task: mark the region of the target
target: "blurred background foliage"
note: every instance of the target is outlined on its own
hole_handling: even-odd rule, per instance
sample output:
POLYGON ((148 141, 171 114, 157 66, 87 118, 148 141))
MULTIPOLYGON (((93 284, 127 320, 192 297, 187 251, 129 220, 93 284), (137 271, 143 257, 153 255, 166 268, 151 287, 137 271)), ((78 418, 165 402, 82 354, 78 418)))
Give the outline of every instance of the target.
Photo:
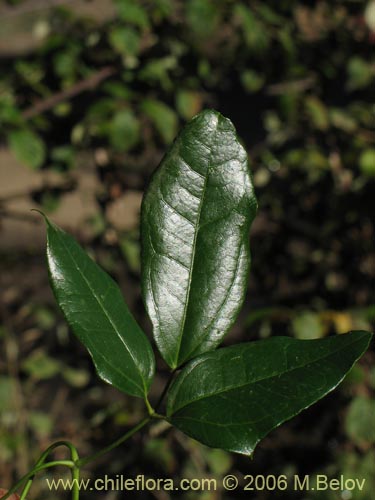
MULTIPOLYGON (((143 411, 142 404, 98 383, 85 351, 72 339, 49 291, 43 256, 44 229, 29 209, 37 206, 77 236, 121 285, 127 301, 145 330, 151 331, 141 303, 139 289, 140 256, 138 218, 141 197, 150 176, 181 126, 204 107, 214 107, 232 119, 249 153, 260 210, 252 231, 253 260, 246 306, 225 344, 282 334, 304 339, 343 333, 351 329, 371 329, 375 317, 374 290, 375 265, 373 224, 375 176, 374 88, 375 0, 242 0, 10 0, 0 2, 0 254, 1 258, 0 401, 0 487, 11 483, 52 439, 67 437, 77 444, 83 454, 97 449, 135 422, 143 411)), ((204 447, 158 423, 146 436, 136 438, 133 447, 116 451, 90 470, 93 476, 142 473, 151 477, 220 477, 224 474, 322 474, 367 478, 363 492, 258 492, 253 498, 260 500, 270 498, 316 500, 372 500, 375 487, 374 421, 375 355, 371 350, 337 391, 293 421, 272 433, 259 447, 252 461, 204 447)), ((227 498, 224 493, 180 493, 182 498, 227 498)), ((152 391, 157 394, 167 371, 159 359, 161 375, 152 391)), ((155 492, 136 497, 169 499, 169 495, 155 492)), ((64 493, 49 495, 40 483, 42 498, 64 498, 64 493)), ((122 495, 112 492, 104 498, 115 499, 122 495)))

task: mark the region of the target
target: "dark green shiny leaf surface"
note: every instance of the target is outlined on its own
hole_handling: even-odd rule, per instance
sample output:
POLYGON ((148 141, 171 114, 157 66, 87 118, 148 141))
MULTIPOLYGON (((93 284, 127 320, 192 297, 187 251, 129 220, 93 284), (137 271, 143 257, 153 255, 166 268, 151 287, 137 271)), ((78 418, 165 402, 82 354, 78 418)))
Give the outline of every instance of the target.
POLYGON ((171 423, 183 432, 207 445, 248 455, 252 453, 259 441, 274 428, 314 403, 336 387, 357 359, 361 356, 368 346, 371 337, 370 333, 360 331, 316 340, 298 340, 287 337, 277 337, 220 349, 203 355, 190 362, 177 377, 169 390, 167 414, 171 423))
POLYGON ((154 373, 154 356, 149 341, 133 317, 125 303, 119 288, 109 275, 93 261, 71 236, 47 220, 47 254, 51 285, 54 291, 57 301, 73 331, 91 354, 99 376, 105 381, 126 393, 145 398, 154 373))
POLYGON ((239 143, 232 123, 217 112, 206 110, 192 119, 180 134, 156 171, 143 201, 142 212, 142 281, 144 301, 153 325, 155 340, 164 359, 173 368, 199 354, 215 348, 219 343, 236 318, 245 293, 250 260, 249 243, 249 229, 256 212, 257 205, 248 168, 246 152, 239 143))

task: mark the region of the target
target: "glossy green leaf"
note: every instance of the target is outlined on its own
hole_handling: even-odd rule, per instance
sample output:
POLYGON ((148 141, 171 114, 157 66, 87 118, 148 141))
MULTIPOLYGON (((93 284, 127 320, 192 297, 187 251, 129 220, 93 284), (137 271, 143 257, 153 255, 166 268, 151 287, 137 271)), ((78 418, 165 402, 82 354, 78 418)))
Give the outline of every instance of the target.
POLYGON ((201 353, 216 347, 235 320, 245 293, 250 259, 249 248, 249 229, 256 212, 256 201, 248 169, 246 152, 238 141, 233 124, 217 112, 205 111, 195 117, 182 131, 156 171, 145 196, 142 208, 142 280, 144 300, 154 327, 155 340, 164 359, 173 368, 201 353))
POLYGON ((273 429, 311 405, 331 391, 339 384, 355 362, 367 348, 371 337, 369 332, 357 331, 346 334, 315 340, 298 340, 287 337, 275 337, 265 340, 236 345, 205 354, 190 362, 176 378, 169 391, 167 414, 171 423, 183 432, 207 445, 248 455, 253 452, 258 442, 273 429))
POLYGON ((73 331, 88 350, 93 359, 98 375, 108 383, 129 394, 140 397, 146 397, 154 372, 154 356, 149 341, 133 317, 125 303, 119 288, 112 278, 91 259, 71 236, 46 219, 47 225, 47 256, 51 283, 56 299, 73 331))

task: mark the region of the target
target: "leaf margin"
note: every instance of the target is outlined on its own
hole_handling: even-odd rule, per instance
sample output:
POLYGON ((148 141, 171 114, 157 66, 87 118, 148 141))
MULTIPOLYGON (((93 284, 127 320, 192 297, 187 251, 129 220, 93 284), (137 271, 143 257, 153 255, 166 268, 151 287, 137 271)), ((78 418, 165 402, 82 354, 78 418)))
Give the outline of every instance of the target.
MULTIPOLYGON (((125 301, 119 286, 107 272, 93 260, 90 256, 72 235, 65 231, 56 224, 51 221, 43 212, 37 209, 31 209, 43 216, 47 230, 47 261, 49 280, 56 302, 63 314, 64 318, 76 337, 89 353, 95 368, 95 370, 99 378, 108 384, 127 394, 144 399, 148 409, 151 408, 148 401, 148 393, 155 375, 155 357, 149 340, 133 316, 125 301), (124 343, 119 330, 117 333, 129 354, 142 381, 142 386, 131 381, 131 385, 137 386, 139 390, 133 391, 122 387, 112 381, 97 364, 96 357, 92 351, 75 331, 75 330, 67 316, 67 314, 60 304, 57 288, 53 280, 53 272, 51 268, 51 261, 52 257, 50 248, 51 230, 70 239, 85 256, 100 272, 104 274, 107 278, 115 287, 122 298, 122 301, 130 316, 139 330, 144 336, 143 340, 147 348, 147 352, 149 367, 147 378, 141 371, 134 360, 133 356, 129 349, 124 343)), ((130 378, 126 374, 125 378, 130 378)))
MULTIPOLYGON (((251 253, 249 237, 250 229, 257 212, 258 204, 254 189, 253 180, 246 151, 231 120, 227 118, 214 109, 205 109, 194 116, 181 130, 152 174, 147 188, 143 197, 141 208, 141 251, 142 273, 141 282, 143 303, 153 326, 153 336, 159 351, 165 362, 174 370, 202 353, 211 351, 217 347, 234 324, 243 305, 247 290, 247 284, 251 261, 251 253), (178 349, 174 361, 168 353, 166 347, 162 347, 159 308, 152 291, 151 276, 151 264, 146 265, 146 248, 154 246, 150 238, 150 231, 147 227, 146 214, 149 195, 156 184, 156 179, 163 174, 162 170, 166 161, 175 153, 174 148, 188 128, 192 126, 194 122, 201 118, 210 121, 214 120, 222 121, 230 132, 238 149, 238 153, 242 154, 241 162, 247 177, 249 192, 245 193, 249 199, 247 221, 243 225, 247 230, 243 230, 242 240, 238 245, 237 268, 225 299, 207 328, 220 321, 220 311, 228 306, 227 301, 232 288, 239 288, 240 292, 236 298, 237 304, 231 311, 231 318, 225 326, 223 333, 209 336, 202 338, 198 344, 187 354, 180 357, 181 351, 181 345, 184 341, 186 324, 186 315, 190 300, 191 282, 194 271, 196 248, 192 253, 192 258, 190 265, 188 284, 189 290, 186 296, 182 321, 183 326, 179 331, 178 349), (240 272, 236 271, 241 267, 240 272)), ((195 246, 200 228, 200 212, 198 218, 198 225, 194 239, 195 246)), ((204 200, 204 194, 199 205, 199 211, 204 200)), ((233 159, 224 161, 229 164, 233 159)), ((204 182, 207 183, 209 172, 204 182)), ((204 145, 203 140, 196 139, 204 145)), ((187 162, 182 158, 183 163, 187 162)))
MULTIPOLYGON (((201 439, 193 435, 176 425, 176 421, 173 417, 175 413, 179 412, 185 406, 196 403, 192 401, 181 407, 175 410, 171 408, 175 401, 179 391, 183 385, 185 380, 193 370, 206 361, 206 358, 217 355, 221 351, 239 348, 242 346, 249 346, 271 341, 274 339, 287 339, 296 344, 316 342, 323 342, 332 337, 327 337, 323 339, 304 340, 287 337, 273 337, 266 339, 245 343, 236 344, 228 347, 224 347, 217 350, 205 353, 190 361, 181 371, 173 381, 169 388, 167 395, 167 421, 177 429, 203 444, 214 448, 218 448, 248 456, 252 456, 259 442, 272 431, 284 423, 288 421, 326 396, 338 387, 342 382, 355 364, 367 350, 373 337, 373 333, 365 331, 351 331, 346 334, 341 334, 333 337, 343 337, 350 334, 360 334, 363 336, 352 342, 352 344, 364 340, 360 353, 354 357, 350 365, 338 380, 325 392, 286 418, 282 419, 276 424, 266 431, 263 435, 259 436, 249 449, 243 452, 239 449, 228 447, 223 447, 211 444, 204 439, 201 439)), ((195 401, 206 398, 202 396, 195 401)), ((208 398, 216 395, 209 395, 208 398)), ((311 363, 318 362, 316 360, 311 363)))

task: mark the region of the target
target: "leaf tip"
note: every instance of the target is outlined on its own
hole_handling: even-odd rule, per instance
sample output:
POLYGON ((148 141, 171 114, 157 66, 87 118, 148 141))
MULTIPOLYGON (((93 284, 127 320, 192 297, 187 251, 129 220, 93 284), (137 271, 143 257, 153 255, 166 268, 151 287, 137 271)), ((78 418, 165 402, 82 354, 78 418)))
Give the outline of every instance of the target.
POLYGON ((42 217, 46 218, 46 216, 41 210, 34 208, 30 209, 31 212, 35 212, 40 214, 42 217))
POLYGON ((48 218, 43 211, 40 210, 35 208, 30 209, 31 212, 35 212, 39 214, 43 217, 45 222, 47 226, 50 226, 51 224, 50 220, 48 218))
POLYGON ((224 118, 222 114, 215 109, 207 108, 198 113, 193 119, 197 120, 202 120, 207 126, 216 127, 219 122, 219 120, 224 118))
POLYGON ((374 336, 375 335, 371 332, 364 330, 355 330, 348 333, 352 335, 353 336, 357 336, 358 340, 364 340, 366 344, 366 350, 374 336))

